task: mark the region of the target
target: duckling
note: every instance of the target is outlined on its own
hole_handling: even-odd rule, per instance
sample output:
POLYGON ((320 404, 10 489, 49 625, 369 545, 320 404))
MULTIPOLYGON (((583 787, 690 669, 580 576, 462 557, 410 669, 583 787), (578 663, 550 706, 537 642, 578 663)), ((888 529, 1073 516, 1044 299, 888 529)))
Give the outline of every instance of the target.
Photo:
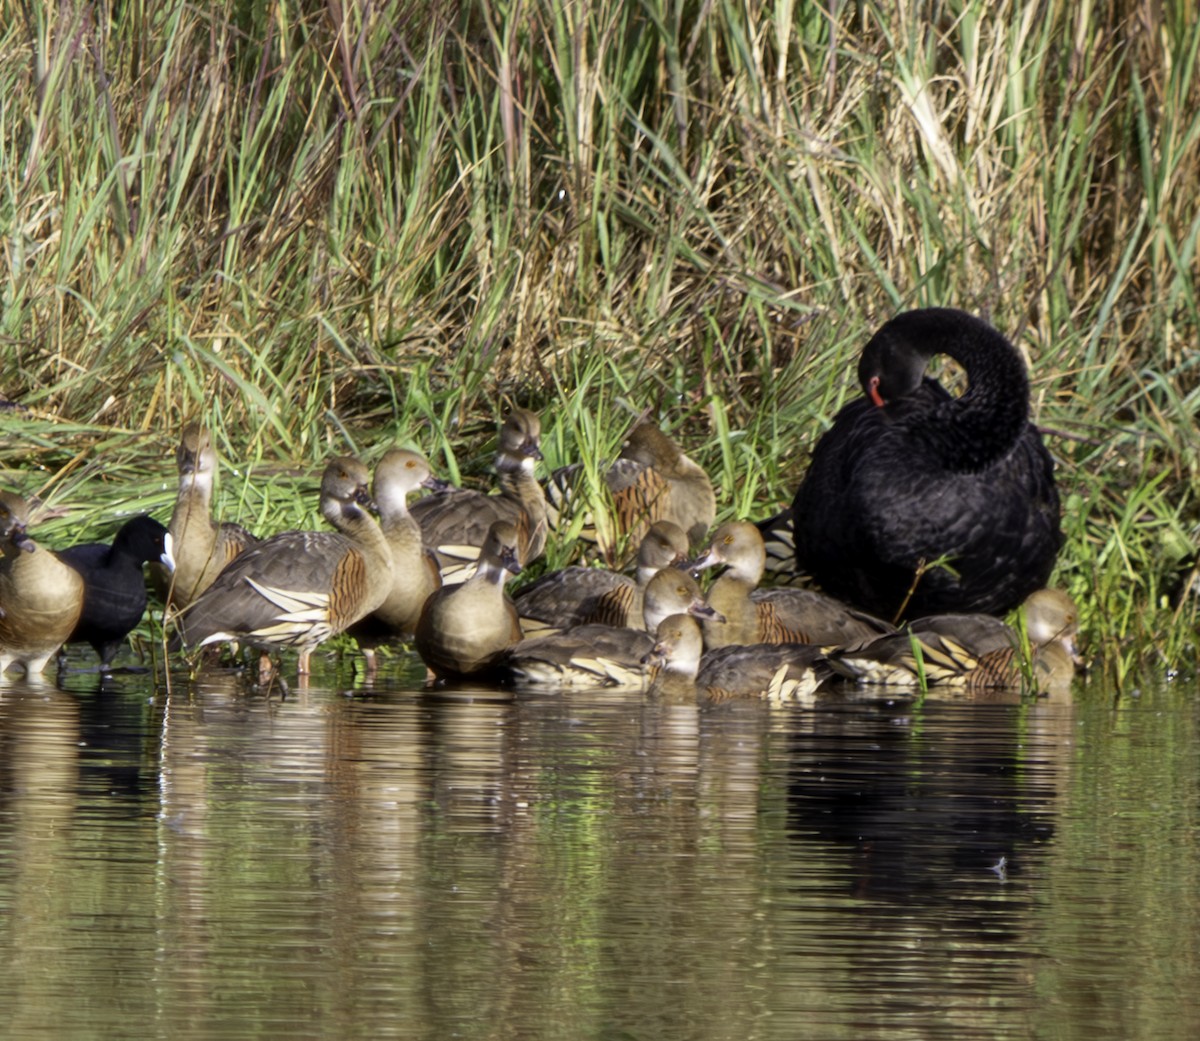
POLYGON ((1031 655, 1029 677, 1021 670, 1021 638, 1015 630, 990 616, 977 614, 941 615, 913 621, 908 631, 880 638, 856 649, 832 653, 831 662, 838 671, 862 684, 886 684, 896 686, 953 686, 975 693, 991 689, 1023 689, 1031 676, 1035 691, 1055 695, 1069 692, 1079 658, 1074 642, 1078 627, 1078 611, 1073 601, 1060 590, 1046 588, 1033 592, 1022 605, 1031 655))
MULTIPOLYGON (((644 688, 646 681, 644 662, 654 643, 653 637, 644 629, 593 623, 575 627, 564 632, 525 639, 510 647, 495 658, 487 673, 494 682, 520 689, 557 690, 606 687, 644 688)), ((720 617, 707 603, 695 579, 685 572, 668 567, 656 573, 647 584, 644 595, 643 616, 655 627, 666 616, 680 614, 709 619, 720 617)))
POLYGON ((742 698, 764 699, 773 702, 810 701, 821 686, 834 675, 820 647, 808 644, 786 643, 727 646, 703 652, 704 639, 700 626, 695 619, 686 615, 673 615, 663 620, 657 628, 654 646, 646 661, 660 669, 650 692, 663 697, 676 697, 693 692, 703 700, 712 703, 742 698))
POLYGON ((243 641, 264 651, 261 672, 268 671, 266 653, 291 646, 299 650, 297 674, 308 676, 311 652, 322 643, 380 607, 392 590, 392 550, 378 523, 367 512, 373 505, 368 491, 369 473, 363 462, 351 456, 332 459, 323 472, 320 493, 320 511, 336 532, 287 531, 268 538, 240 554, 178 618, 177 644, 194 649, 218 642, 243 641))
POLYGON ((520 641, 522 635, 516 609, 504 586, 509 577, 520 573, 519 553, 520 539, 517 525, 507 520, 496 520, 490 525, 473 575, 461 584, 444 586, 430 595, 424 606, 415 631, 416 649, 429 670, 440 680, 459 680, 483 673, 504 649, 520 641))
POLYGON ((100 657, 100 672, 111 672, 111 663, 128 635, 143 620, 148 600, 144 566, 148 563, 160 563, 170 574, 175 566, 171 545, 173 540, 165 526, 148 515, 140 515, 127 520, 117 532, 111 544, 97 543, 80 544, 57 551, 59 558, 79 573, 84 580, 84 595, 81 614, 66 643, 89 643, 100 657))
POLYGON ((765 551, 762 535, 753 523, 733 520, 717 528, 705 552, 691 566, 698 570, 725 564, 726 570, 713 582, 708 594, 709 603, 727 619, 723 622, 705 622, 703 635, 708 649, 729 645, 772 643, 798 643, 831 646, 853 646, 896 630, 890 624, 808 589, 757 589, 764 573, 765 551))
POLYGON ((469 578, 492 523, 501 519, 514 524, 518 533, 518 562, 523 568, 543 554, 547 536, 546 496, 534 475, 536 462, 543 458, 540 448, 541 422, 536 413, 523 409, 514 409, 506 418, 500 430, 499 447, 494 462, 499 493, 488 495, 470 489, 450 488, 418 500, 411 507, 411 513, 421 527, 425 545, 431 547, 439 564, 444 582, 454 584, 469 578))
POLYGON ((636 580, 606 568, 574 565, 545 575, 519 590, 514 597, 526 637, 565 631, 580 625, 595 623, 644 629, 642 606, 645 589, 650 579, 662 569, 677 566, 687 560, 688 543, 685 532, 671 521, 658 521, 648 530, 639 547, 636 580))
POLYGON ((27 533, 29 518, 28 505, 22 497, 10 491, 0 492, 0 599, 0 677, 13 664, 23 664, 27 675, 36 676, 42 672, 51 658, 72 633, 83 608, 84 582, 80 574, 50 551, 39 546, 27 533))
POLYGON ((420 488, 442 488, 444 483, 433 476, 427 459, 418 452, 402 449, 394 449, 385 454, 376 467, 373 487, 374 499, 380 515, 380 526, 391 547, 392 561, 392 587, 385 601, 373 612, 349 627, 348 631, 357 641, 364 654, 367 674, 372 676, 377 670, 375 648, 397 637, 412 635, 423 607, 430 594, 441 587, 441 576, 435 559, 424 547, 421 530, 408 508, 408 495, 420 488))
POLYGON ((205 591, 227 564, 257 541, 243 526, 232 522, 218 522, 211 516, 211 501, 217 465, 217 457, 207 429, 193 422, 184 428, 176 455, 179 480, 177 499, 168 527, 172 539, 176 570, 168 586, 169 606, 177 610, 184 608, 205 591))

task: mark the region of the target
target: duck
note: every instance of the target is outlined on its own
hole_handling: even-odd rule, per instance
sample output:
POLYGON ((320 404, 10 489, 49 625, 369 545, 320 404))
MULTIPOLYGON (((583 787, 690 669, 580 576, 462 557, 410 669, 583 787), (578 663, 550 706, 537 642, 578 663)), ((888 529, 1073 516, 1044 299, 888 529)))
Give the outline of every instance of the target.
POLYGON ((828 646, 852 646, 896 630, 891 624, 810 589, 790 588, 758 589, 764 573, 766 551, 761 533, 753 522, 734 520, 718 526, 703 554, 689 565, 696 571, 721 566, 725 568, 708 590, 708 601, 725 620, 704 622, 705 646, 710 649, 730 645, 784 643, 818 644, 828 646))
POLYGON ((679 445, 653 422, 641 421, 632 428, 624 443, 619 457, 608 473, 607 483, 612 494, 620 529, 636 542, 653 521, 670 520, 684 530, 690 541, 699 541, 707 533, 715 518, 716 500, 711 480, 703 468, 683 452, 679 445))
POLYGON ((519 535, 518 562, 523 568, 542 556, 546 546, 548 522, 545 494, 535 475, 536 463, 544 458, 540 449, 541 421, 536 413, 518 407, 507 415, 500 429, 498 449, 494 461, 499 492, 490 495, 471 489, 448 487, 411 504, 411 513, 420 526, 425 544, 431 548, 438 562, 445 583, 454 584, 468 579, 494 521, 503 520, 515 525, 519 535))
POLYGON ((6 490, 0 493, 0 670, 0 677, 14 664, 22 665, 29 677, 38 677, 74 629, 83 609, 84 581, 81 575, 50 550, 40 546, 27 532, 30 521, 28 504, 20 494, 6 490))
MULTIPOLYGON (((669 521, 683 530, 691 543, 700 541, 708 531, 716 516, 716 498, 711 479, 701 466, 683 452, 682 448, 652 421, 642 419, 634 424, 624 439, 619 456, 605 472, 605 484, 611 500, 611 510, 602 518, 585 519, 584 536, 596 539, 601 556, 613 567, 621 566, 624 546, 638 545, 649 529, 657 521, 669 521)), ((553 519, 566 512, 574 498, 582 466, 577 464, 555 471, 550 485, 553 519)))
POLYGON ((641 689, 646 682, 642 660, 654 643, 648 632, 629 628, 592 624, 566 631, 524 639, 506 649, 492 662, 487 671, 489 679, 501 686, 524 690, 560 691, 573 689, 626 688, 641 689))
POLYGON ((396 448, 388 451, 376 465, 372 490, 382 531, 390 546, 392 561, 392 586, 383 603, 375 610, 349 627, 347 631, 357 642, 364 656, 368 676, 377 673, 376 648, 384 643, 413 633, 426 600, 441 584, 441 575, 435 558, 424 546, 421 529, 408 509, 408 495, 422 488, 441 489, 443 482, 433 474, 427 457, 413 450, 396 448))
POLYGON ((668 616, 682 614, 701 619, 720 619, 708 602, 695 579, 687 572, 665 567, 651 577, 646 586, 642 613, 646 628, 595 623, 582 625, 561 632, 525 638, 498 655, 488 669, 489 678, 500 685, 525 690, 563 690, 583 688, 618 687, 644 689, 647 680, 645 662, 654 642, 651 632, 668 616))
POLYGON ((369 511, 375 506, 369 492, 370 474, 364 463, 354 456, 339 456, 325 465, 320 488, 320 511, 335 531, 287 530, 257 543, 232 560, 205 591, 177 616, 178 633, 172 647, 198 648, 220 642, 240 641, 263 651, 259 676, 271 673, 269 654, 288 648, 298 649, 297 674, 309 675, 311 653, 326 640, 378 609, 392 591, 392 559, 390 543, 369 511))
POLYGON ((808 702, 835 673, 821 647, 802 643, 731 645, 704 651, 705 637, 698 620, 688 615, 673 615, 664 619, 656 629, 654 645, 646 661, 659 669, 650 693, 665 698, 694 695, 708 704, 740 699, 760 699, 776 703, 795 701, 808 702))
POLYGON ((635 578, 604 567, 574 565, 546 574, 521 588, 514 596, 523 631, 527 637, 565 631, 580 625, 595 623, 621 627, 644 628, 642 606, 645 589, 651 578, 661 570, 687 562, 689 546, 687 536, 677 524, 669 521, 659 521, 649 527, 639 546, 635 578))
POLYGON ((217 458, 208 430, 197 422, 184 426, 176 455, 179 483, 176 501, 168 524, 176 567, 172 579, 165 583, 169 607, 180 611, 202 594, 228 564, 258 540, 242 525, 230 521, 219 522, 212 517, 211 503, 217 466, 217 458))
POLYGON ((505 588, 505 582, 521 573, 520 552, 521 537, 517 524, 507 520, 495 520, 489 526, 473 574, 462 583, 445 585, 431 594, 424 605, 414 633, 416 650, 437 682, 458 681, 482 675, 501 652, 521 640, 522 634, 516 609, 505 588))
POLYGON ((1004 615, 1048 582, 1063 540, 1053 461, 1036 427, 1030 421, 1029 380, 1021 356, 1003 334, 978 317, 949 307, 905 311, 884 324, 865 345, 857 369, 864 396, 844 406, 815 446, 809 467, 792 502, 797 567, 807 572, 826 593, 891 621, 947 612, 1004 615), (931 357, 945 353, 964 368, 968 387, 958 398, 923 373, 931 357))
POLYGON ((160 564, 169 575, 175 568, 171 536, 167 527, 151 516, 143 514, 125 520, 110 543, 85 543, 57 550, 58 558, 79 573, 85 583, 81 614, 65 643, 88 643, 99 656, 99 668, 102 673, 110 672, 113 660, 131 631, 140 624, 147 608, 148 598, 144 566, 149 563, 160 564))
POLYGON ((830 660, 839 673, 861 684, 883 684, 902 687, 953 686, 974 693, 996 689, 1032 689, 1037 693, 1057 695, 1069 692, 1080 658, 1075 642, 1078 631, 1078 608, 1063 590, 1047 587, 1029 594, 1022 606, 1029 653, 1027 668, 1022 668, 1022 640, 1020 632, 995 617, 983 614, 943 615, 914 620, 904 632, 884 637, 856 649, 832 653, 830 660))

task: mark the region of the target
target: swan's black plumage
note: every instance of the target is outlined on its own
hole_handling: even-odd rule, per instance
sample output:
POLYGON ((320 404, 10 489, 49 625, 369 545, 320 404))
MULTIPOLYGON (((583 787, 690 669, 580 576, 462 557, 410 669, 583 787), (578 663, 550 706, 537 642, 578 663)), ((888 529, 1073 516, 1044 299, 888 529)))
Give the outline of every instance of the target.
POLYGON ((1052 460, 1029 417, 1029 390, 1024 364, 1015 348, 988 323, 955 309, 933 308, 905 312, 885 324, 865 346, 858 368, 865 396, 844 406, 816 446, 809 469, 793 501, 797 568, 808 571, 828 593, 885 618, 947 612, 1005 613, 1049 580, 1062 539, 1052 460), (948 354, 964 367, 968 389, 957 399, 923 372, 929 359, 938 354, 948 354), (949 567, 917 571, 945 556, 949 567))
POLYGON ((100 657, 102 670, 107 670, 128 634, 141 622, 147 606, 147 591, 143 568, 147 562, 158 562, 169 556, 166 542, 167 528, 149 516, 142 515, 129 519, 118 531, 111 545, 100 543, 81 544, 58 551, 58 556, 84 578, 84 599, 81 615, 67 643, 85 642, 90 644, 100 657))

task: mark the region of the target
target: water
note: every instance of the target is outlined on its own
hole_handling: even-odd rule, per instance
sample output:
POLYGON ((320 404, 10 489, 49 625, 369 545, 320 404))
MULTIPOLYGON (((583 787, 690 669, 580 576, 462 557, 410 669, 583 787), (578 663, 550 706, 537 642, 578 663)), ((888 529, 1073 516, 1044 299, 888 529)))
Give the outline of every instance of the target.
POLYGON ((420 692, 412 675, 364 689, 332 672, 284 700, 249 693, 228 674, 156 687, 150 677, 120 676, 101 693, 94 676, 70 675, 63 691, 11 681, 0 692, 0 1015, 11 1038, 471 1038, 557 1039, 1188 1038, 1200 1028, 1200 742, 1196 690, 1174 687, 1121 699, 1087 688, 1069 702, 829 700, 814 709, 745 703, 705 709, 611 693, 518 699, 437 697, 420 692))

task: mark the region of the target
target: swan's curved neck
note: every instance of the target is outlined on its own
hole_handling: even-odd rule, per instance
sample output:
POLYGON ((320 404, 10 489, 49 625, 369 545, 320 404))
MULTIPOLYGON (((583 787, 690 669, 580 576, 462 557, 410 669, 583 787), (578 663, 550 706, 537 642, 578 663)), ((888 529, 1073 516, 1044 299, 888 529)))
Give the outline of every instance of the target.
MULTIPOLYGON (((900 417, 912 411, 906 400, 919 392, 926 363, 937 354, 949 355, 965 369, 968 388, 959 399, 946 396, 931 408, 917 409, 915 430, 936 449, 948 469, 980 470, 1009 452, 1027 428, 1029 411, 1029 383, 1022 357, 1003 335, 981 320, 946 308, 908 312, 884 326, 865 348, 859 375, 870 399, 900 417)), ((926 401, 933 396, 926 390, 926 401)))

